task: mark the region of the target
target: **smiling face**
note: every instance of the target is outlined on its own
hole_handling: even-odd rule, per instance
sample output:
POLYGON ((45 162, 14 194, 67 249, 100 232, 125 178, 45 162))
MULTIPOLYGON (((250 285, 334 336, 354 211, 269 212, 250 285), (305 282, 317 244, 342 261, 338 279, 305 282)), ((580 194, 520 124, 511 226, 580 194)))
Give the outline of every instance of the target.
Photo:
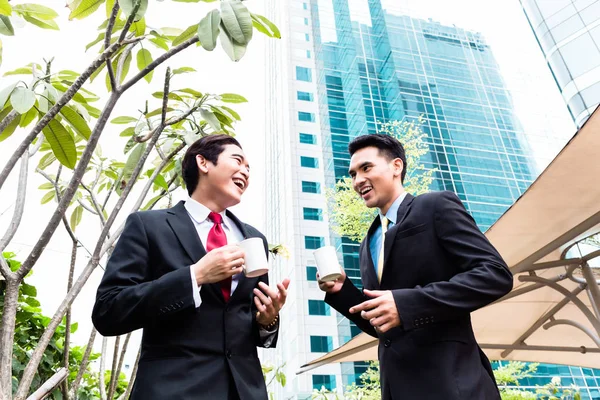
POLYGON ((390 160, 376 147, 372 146, 368 146, 358 150, 351 156, 349 173, 352 179, 353 186, 354 190, 358 193, 369 208, 377 207, 385 214, 396 199, 403 191, 401 180, 401 174, 404 167, 402 161, 398 158, 390 160))
POLYGON ((200 175, 199 182, 195 192, 200 197, 205 199, 201 202, 206 205, 214 211, 218 212, 235 205, 241 201, 241 197, 249 185, 249 176, 250 168, 243 150, 239 147, 233 144, 229 144, 224 146, 222 151, 219 155, 216 163, 212 163, 200 155, 196 156, 196 160, 200 175))

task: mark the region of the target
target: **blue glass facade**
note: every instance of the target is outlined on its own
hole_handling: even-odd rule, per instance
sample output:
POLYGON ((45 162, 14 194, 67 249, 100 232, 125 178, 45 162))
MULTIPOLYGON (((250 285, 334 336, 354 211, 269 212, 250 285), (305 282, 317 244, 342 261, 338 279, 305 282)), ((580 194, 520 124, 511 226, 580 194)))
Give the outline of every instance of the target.
MULTIPOLYGON (((481 34, 455 27, 386 12, 379 0, 367 0, 369 16, 353 14, 348 0, 313 0, 311 4, 316 70, 313 76, 317 83, 326 184, 331 187, 336 180, 346 176, 349 164, 347 145, 354 137, 378 132, 378 123, 396 120, 415 121, 421 117, 430 152, 421 161, 427 166, 437 170, 431 190, 452 190, 459 196, 482 230, 486 231, 524 191, 535 178, 534 164, 513 111, 510 96, 503 82, 499 68, 490 49, 481 34)), ((342 254, 345 272, 359 286, 358 244, 346 238, 337 238, 332 233, 332 239, 342 254)), ((343 380, 345 384, 353 382, 364 371, 365 365, 342 365, 343 380)), ((347 341, 359 331, 340 318, 339 325, 340 344, 347 341)))

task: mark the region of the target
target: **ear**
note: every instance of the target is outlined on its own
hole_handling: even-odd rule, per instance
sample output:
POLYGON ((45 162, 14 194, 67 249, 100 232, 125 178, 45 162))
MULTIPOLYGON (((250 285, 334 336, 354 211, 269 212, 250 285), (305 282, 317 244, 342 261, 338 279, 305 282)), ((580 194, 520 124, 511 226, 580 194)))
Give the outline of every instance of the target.
POLYGON ((200 171, 201 172, 205 174, 208 172, 208 161, 201 155, 197 155, 196 158, 196 162, 197 166, 200 171))
POLYGON ((404 164, 400 158, 395 158, 392 162, 393 167, 394 171, 394 176, 397 177, 401 177, 402 172, 404 169, 404 164))

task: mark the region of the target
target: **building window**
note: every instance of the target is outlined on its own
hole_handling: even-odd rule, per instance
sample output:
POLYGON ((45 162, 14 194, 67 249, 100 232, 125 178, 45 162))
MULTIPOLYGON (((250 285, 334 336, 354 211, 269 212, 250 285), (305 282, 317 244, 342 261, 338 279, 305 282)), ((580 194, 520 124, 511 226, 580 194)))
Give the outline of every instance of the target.
POLYGON ((298 117, 299 121, 310 122, 315 122, 315 116, 313 113, 305 112, 300 112, 299 110, 298 115, 298 117))
POLYGON ((297 66, 296 67, 296 79, 300 81, 311 82, 312 82, 311 70, 312 69, 303 67, 297 66))
POLYGON ((300 143, 305 144, 316 144, 316 136, 311 134, 303 133, 299 133, 299 139, 300 143))
POLYGON ((306 58, 309 58, 310 60, 311 56, 311 52, 310 50, 306 50, 306 58))
POLYGON ((317 249, 323 246, 324 244, 324 238, 322 237, 309 236, 305 236, 305 248, 310 250, 313 249, 317 249))
POLYGON ((302 167, 313 168, 318 168, 318 160, 317 158, 301 156, 301 165, 302 167))
POLYGON ((304 101, 308 101, 312 102, 313 100, 313 94, 309 92, 297 91, 297 99, 300 100, 304 101))
POLYGON ((303 210, 303 215, 305 220, 322 221, 322 210, 318 208, 312 208, 304 207, 303 210))
POLYGON ((316 266, 306 266, 307 281, 311 281, 316 282, 317 280, 316 275, 318 271, 316 266))
POLYGON ((330 316, 330 306, 323 301, 321 300, 308 300, 309 314, 309 315, 324 316, 330 316))
POLYGON ((331 336, 310 336, 311 352, 321 353, 325 353, 329 352, 333 350, 333 342, 331 336))
POLYGON ((313 385, 313 389, 319 390, 323 387, 324 387, 328 390, 332 391, 335 390, 336 386, 335 379, 335 375, 313 375, 312 378, 313 385))
POLYGON ((302 192, 307 193, 321 194, 320 193, 320 183, 316 182, 306 181, 302 181, 302 192))
POLYGON ((307 3, 303 3, 303 9, 306 10, 308 9, 308 7, 307 3))
POLYGON ((309 21, 308 18, 304 18, 304 23, 305 25, 309 25, 309 21))
POLYGON ((310 38, 308 33, 306 33, 305 36, 305 41, 308 41, 306 42, 310 41, 310 38))

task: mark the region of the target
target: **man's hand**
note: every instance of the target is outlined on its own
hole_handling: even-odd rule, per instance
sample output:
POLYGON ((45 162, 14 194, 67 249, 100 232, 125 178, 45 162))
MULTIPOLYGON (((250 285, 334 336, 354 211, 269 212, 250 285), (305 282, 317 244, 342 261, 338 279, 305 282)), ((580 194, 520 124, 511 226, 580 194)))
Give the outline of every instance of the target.
POLYGON ((278 315, 286 300, 287 294, 287 289, 290 283, 290 279, 286 278, 282 282, 277 284, 277 291, 271 288, 263 282, 259 282, 259 288, 254 288, 254 301, 257 307, 258 311, 256 318, 257 322, 264 327, 266 327, 273 323, 278 315))
POLYGON ((196 280, 199 285, 219 282, 234 275, 242 272, 244 263, 245 253, 239 246, 233 245, 226 245, 212 250, 203 257, 193 266, 196 280))
POLYGON ((373 327, 380 333, 385 333, 391 329, 401 325, 400 317, 391 291, 366 290, 365 288, 364 293, 373 299, 371 299, 349 309, 350 313, 356 313, 360 312, 363 319, 368 320, 373 327))
POLYGON ((336 293, 340 291, 346 278, 346 275, 342 268, 341 272, 341 276, 334 281, 324 282, 320 280, 319 274, 317 271, 317 279, 319 287, 321 290, 327 293, 332 294, 336 293))

